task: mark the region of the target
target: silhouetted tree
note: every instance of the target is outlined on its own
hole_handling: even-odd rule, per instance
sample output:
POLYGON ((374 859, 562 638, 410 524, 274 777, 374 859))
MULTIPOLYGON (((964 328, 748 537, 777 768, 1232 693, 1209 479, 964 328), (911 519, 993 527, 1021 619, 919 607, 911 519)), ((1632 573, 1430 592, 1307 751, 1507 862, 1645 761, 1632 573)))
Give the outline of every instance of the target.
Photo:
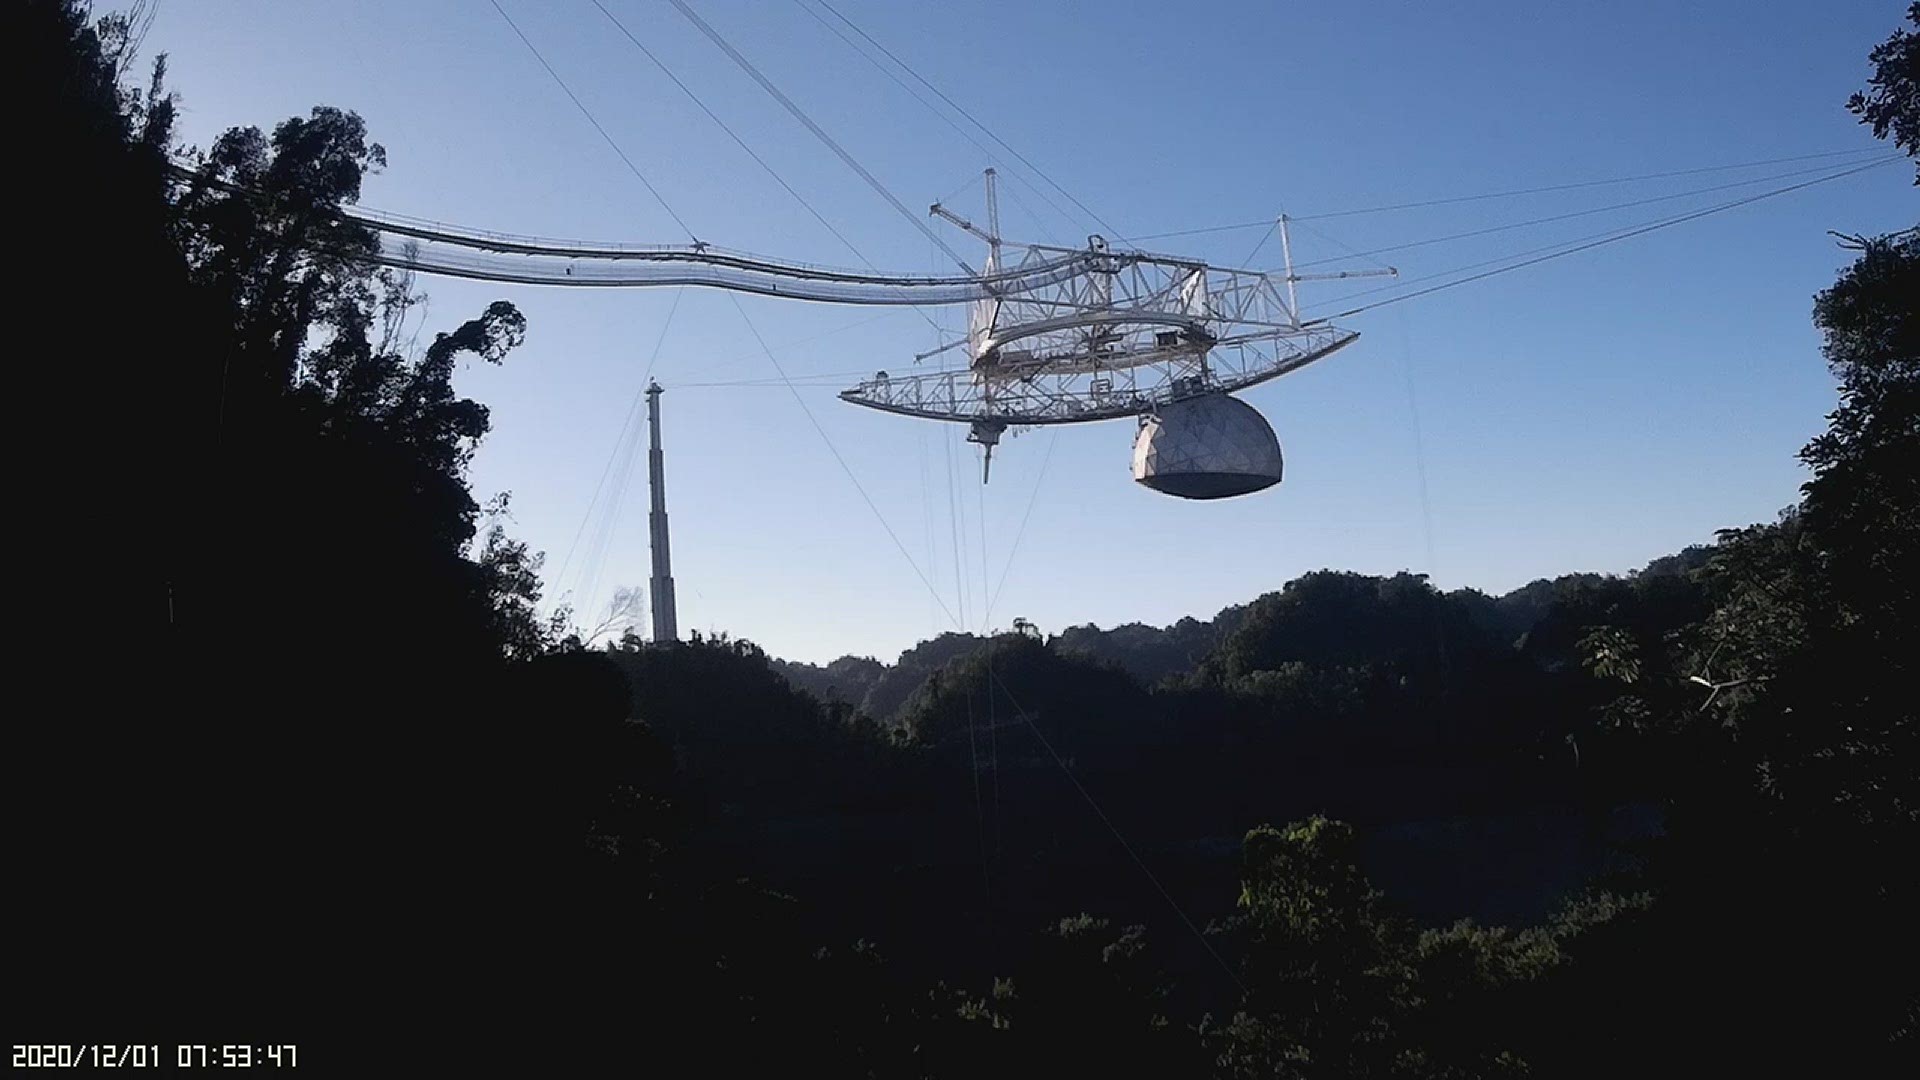
MULTIPOLYGON (((1874 67, 1868 90, 1854 94, 1846 106, 1872 129, 1876 138, 1885 139, 1891 136, 1895 145, 1920 159, 1920 31, 1920 2, 1908 7, 1907 20, 1915 29, 1898 28, 1870 53, 1869 58, 1874 67)), ((1920 186, 1920 168, 1917 167, 1915 184, 1920 186)))
MULTIPOLYGON (((202 153, 175 148, 163 57, 136 89, 143 8, 94 20, 78 2, 19 0, 1 23, 22 158, 20 321, 60 334, 18 367, 20 400, 62 424, 15 432, 21 501, 47 536, 16 603, 44 620, 22 658, 27 737, 10 788, 27 823, 21 979, 100 1018, 180 1007, 277 1032, 274 1018, 356 1012, 367 1036, 472 1027, 506 1066, 569 1046, 580 1065, 639 1034, 639 1065, 689 1061, 722 1076, 813 1068, 834 1075, 1196 1075, 1210 1057, 1221 1076, 1620 1076, 1633 1070, 1868 1075, 1914 1047, 1915 767, 1916 302, 1915 235, 1849 240, 1859 257, 1814 307, 1842 400, 1802 459, 1814 470, 1802 507, 1619 576, 1577 573, 1496 596, 1435 590, 1422 576, 1317 572, 1206 622, 1070 628, 1053 640, 942 634, 898 658, 786 666, 728 637, 589 647, 539 610, 541 557, 505 532, 505 496, 480 506, 466 475, 490 415, 454 388, 461 361, 501 362, 528 330, 507 301, 432 335, 411 280, 372 265, 378 237, 342 214, 388 157, 352 112, 324 106, 272 128, 230 130, 202 153), (1661 836, 1580 864, 1621 870, 1606 892, 1539 885, 1537 926, 1412 918, 1423 888, 1377 891, 1380 825, 1575 818, 1596 850, 1615 808, 1651 804, 1661 836), (1211 919, 1238 986, 1180 932, 1211 919)), ((1903 29, 1874 52, 1871 89, 1849 104, 1877 134, 1914 153, 1914 33, 1903 29)), ((1497 889, 1461 863, 1470 907, 1497 889)))

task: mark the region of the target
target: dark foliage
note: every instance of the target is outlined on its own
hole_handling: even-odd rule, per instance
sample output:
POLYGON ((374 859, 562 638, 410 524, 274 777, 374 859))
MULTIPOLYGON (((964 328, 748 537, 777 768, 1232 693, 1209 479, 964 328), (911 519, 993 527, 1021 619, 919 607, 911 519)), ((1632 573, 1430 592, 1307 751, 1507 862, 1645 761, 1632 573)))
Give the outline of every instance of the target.
MULTIPOLYGON (((1869 60, 1874 66, 1868 90, 1854 94, 1846 106, 1873 130, 1875 138, 1891 139, 1911 156, 1920 158, 1920 2, 1908 7, 1907 20, 1914 29, 1899 28, 1869 54, 1869 60)), ((1915 184, 1920 186, 1920 169, 1916 170, 1915 184)))
POLYGON ((1241 621, 1247 608, 1238 605, 1225 608, 1208 621, 1185 618, 1162 629, 1134 623, 1103 630, 1091 624, 1068 627, 1053 640, 1055 647, 1115 665, 1146 686, 1154 686, 1164 680, 1193 671, 1241 621))
MULTIPOLYGON (((169 175, 171 103, 156 62, 151 90, 120 89, 137 36, 122 19, 90 26, 81 4, 28 0, 6 6, 8 89, 22 119, 15 142, 36 165, 20 173, 23 245, 42 254, 18 301, 54 347, 15 390, 58 420, 14 427, 19 460, 37 462, 19 493, 48 538, 19 602, 47 620, 32 636, 19 695, 49 711, 17 754, 13 793, 38 821, 23 854, 43 879, 24 917, 46 953, 44 1001, 61 1002, 111 964, 113 991, 161 1016, 173 1008, 240 1018, 290 1006, 256 989, 262 979, 309 1004, 351 975, 403 955, 416 971, 457 962, 473 920, 484 923, 500 897, 467 892, 488 826, 447 809, 474 804, 476 778, 498 770, 497 745, 469 738, 517 678, 502 614, 533 598, 506 550, 470 551, 480 513, 463 477, 467 456, 487 428, 486 410, 450 388, 461 356, 497 361, 525 332, 520 315, 504 302, 416 351, 400 335, 413 297, 406 284, 352 260, 373 238, 331 214, 385 158, 351 113, 321 108, 266 135, 251 129, 222 136, 185 185, 169 175), (100 676, 101 632, 116 641, 110 675, 100 676)), ((360 988, 370 1009, 394 1003, 400 984, 382 979, 360 988)))
MULTIPOLYGON (((419 294, 365 261, 375 238, 337 213, 388 158, 352 112, 323 107, 273 128, 232 130, 176 173, 163 63, 143 90, 125 88, 141 36, 139 12, 92 22, 79 3, 20 0, 3 24, 25 152, 26 247, 44 258, 21 307, 61 348, 23 364, 22 401, 66 407, 46 430, 18 426, 24 497, 48 537, 22 600, 33 613, 10 786, 26 879, 15 965, 40 1002, 19 1017, 39 1038, 174 1037, 207 1024, 444 1066, 447 1045, 482 1046, 492 1067, 560 1075, 606 1065, 706 1075, 1396 1077, 1899 1074, 1920 1036, 1912 854, 1920 845, 1913 697, 1916 557, 1915 238, 1871 238, 1814 311, 1842 400, 1803 458, 1815 470, 1802 507, 1620 577, 1572 574, 1500 596, 1435 590, 1421 576, 1316 572, 1209 621, 925 641, 893 663, 782 664, 738 639, 584 647, 536 617, 539 561, 470 491, 465 470, 490 418, 453 388, 460 363, 500 363, 530 329, 504 300, 419 345, 419 294)), ((1875 50, 1876 79, 1854 107, 1878 134, 1913 152, 1913 33, 1875 50)))

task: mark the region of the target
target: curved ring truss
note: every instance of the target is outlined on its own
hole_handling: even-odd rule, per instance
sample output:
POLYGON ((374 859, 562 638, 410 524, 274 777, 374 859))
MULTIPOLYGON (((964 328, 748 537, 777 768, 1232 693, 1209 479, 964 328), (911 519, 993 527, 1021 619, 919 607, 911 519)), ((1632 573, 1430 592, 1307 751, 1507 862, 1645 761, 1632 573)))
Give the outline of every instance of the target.
POLYGON ((884 371, 839 395, 844 401, 887 412, 927 419, 970 422, 979 427, 997 428, 1097 421, 1145 414, 1184 397, 1246 388, 1285 374, 1328 355, 1357 339, 1357 332, 1323 325, 1281 335, 1216 344, 1211 350, 1201 345, 1167 347, 1132 356, 1125 365, 1031 363, 989 371, 975 368, 891 377, 884 371))

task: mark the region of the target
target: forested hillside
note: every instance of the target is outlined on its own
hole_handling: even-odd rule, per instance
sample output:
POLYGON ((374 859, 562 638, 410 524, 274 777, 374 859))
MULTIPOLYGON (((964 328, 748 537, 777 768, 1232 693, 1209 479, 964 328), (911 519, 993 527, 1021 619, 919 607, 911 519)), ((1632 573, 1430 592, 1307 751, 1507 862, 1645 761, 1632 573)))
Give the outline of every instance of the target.
MULTIPOLYGON (((1576 573, 1496 596, 1435 590, 1422 576, 1316 571, 1201 622, 934 638, 896 659, 790 665, 732 637, 589 645, 538 612, 540 558, 509 535, 505 499, 482 506, 466 476, 490 414, 455 389, 456 362, 505 363, 532 328, 511 303, 423 316, 412 281, 367 262, 373 236, 342 216, 371 170, 406 167, 350 110, 328 106, 195 149, 177 145, 164 62, 139 58, 138 20, 59 0, 20 0, 5 15, 24 247, 38 258, 14 315, 45 344, 20 353, 16 441, 39 550, 19 574, 25 685, 11 770, 23 1038, 288 1038, 340 1068, 442 1069, 454 1060, 543 1076, 611 1067, 660 1075, 1390 1077, 1897 1076, 1920 1058, 1920 764, 1913 691, 1920 636, 1920 232, 1841 240, 1838 280, 1812 302, 1839 401, 1803 457, 1811 476, 1797 505, 1622 577, 1576 573)), ((1920 159, 1920 4, 1849 107, 1881 137, 1920 159)))
MULTIPOLYGON (((1709 557, 1711 548, 1698 546, 1656 560, 1623 578, 1589 572, 1537 580, 1496 598, 1472 589, 1457 590, 1438 599, 1449 620, 1465 620, 1475 641, 1484 636, 1519 649, 1547 663, 1562 664, 1570 659, 1572 642, 1564 639, 1569 627, 1629 617, 1625 608, 1664 589, 1677 598, 1688 591, 1683 581, 1709 557)), ((1189 617, 1164 628, 1129 622, 1106 631, 1092 624, 1069 626, 1056 635, 1042 635, 1050 648, 1112 666, 1148 688, 1193 675, 1236 634, 1252 610, 1264 618, 1282 594, 1275 593, 1223 609, 1205 622, 1189 617)), ((845 656, 822 665, 775 659, 772 665, 793 685, 826 702, 848 705, 882 725, 895 725, 910 695, 944 665, 983 643, 977 635, 947 633, 907 650, 890 666, 870 657, 845 656)), ((1395 580, 1404 588, 1413 578, 1404 574, 1395 580)), ((1387 618, 1414 617, 1401 611, 1387 618)))

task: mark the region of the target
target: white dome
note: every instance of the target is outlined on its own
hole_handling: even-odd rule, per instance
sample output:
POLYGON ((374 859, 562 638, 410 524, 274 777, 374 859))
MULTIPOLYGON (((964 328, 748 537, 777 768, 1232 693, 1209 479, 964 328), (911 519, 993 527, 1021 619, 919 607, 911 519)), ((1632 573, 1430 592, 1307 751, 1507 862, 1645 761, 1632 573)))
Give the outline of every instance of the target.
POLYGON ((1282 479, 1282 456, 1275 432, 1256 409, 1226 394, 1217 393, 1176 401, 1143 418, 1135 443, 1132 468, 1135 480, 1155 491, 1184 498, 1211 499, 1247 494, 1275 485, 1282 479))

